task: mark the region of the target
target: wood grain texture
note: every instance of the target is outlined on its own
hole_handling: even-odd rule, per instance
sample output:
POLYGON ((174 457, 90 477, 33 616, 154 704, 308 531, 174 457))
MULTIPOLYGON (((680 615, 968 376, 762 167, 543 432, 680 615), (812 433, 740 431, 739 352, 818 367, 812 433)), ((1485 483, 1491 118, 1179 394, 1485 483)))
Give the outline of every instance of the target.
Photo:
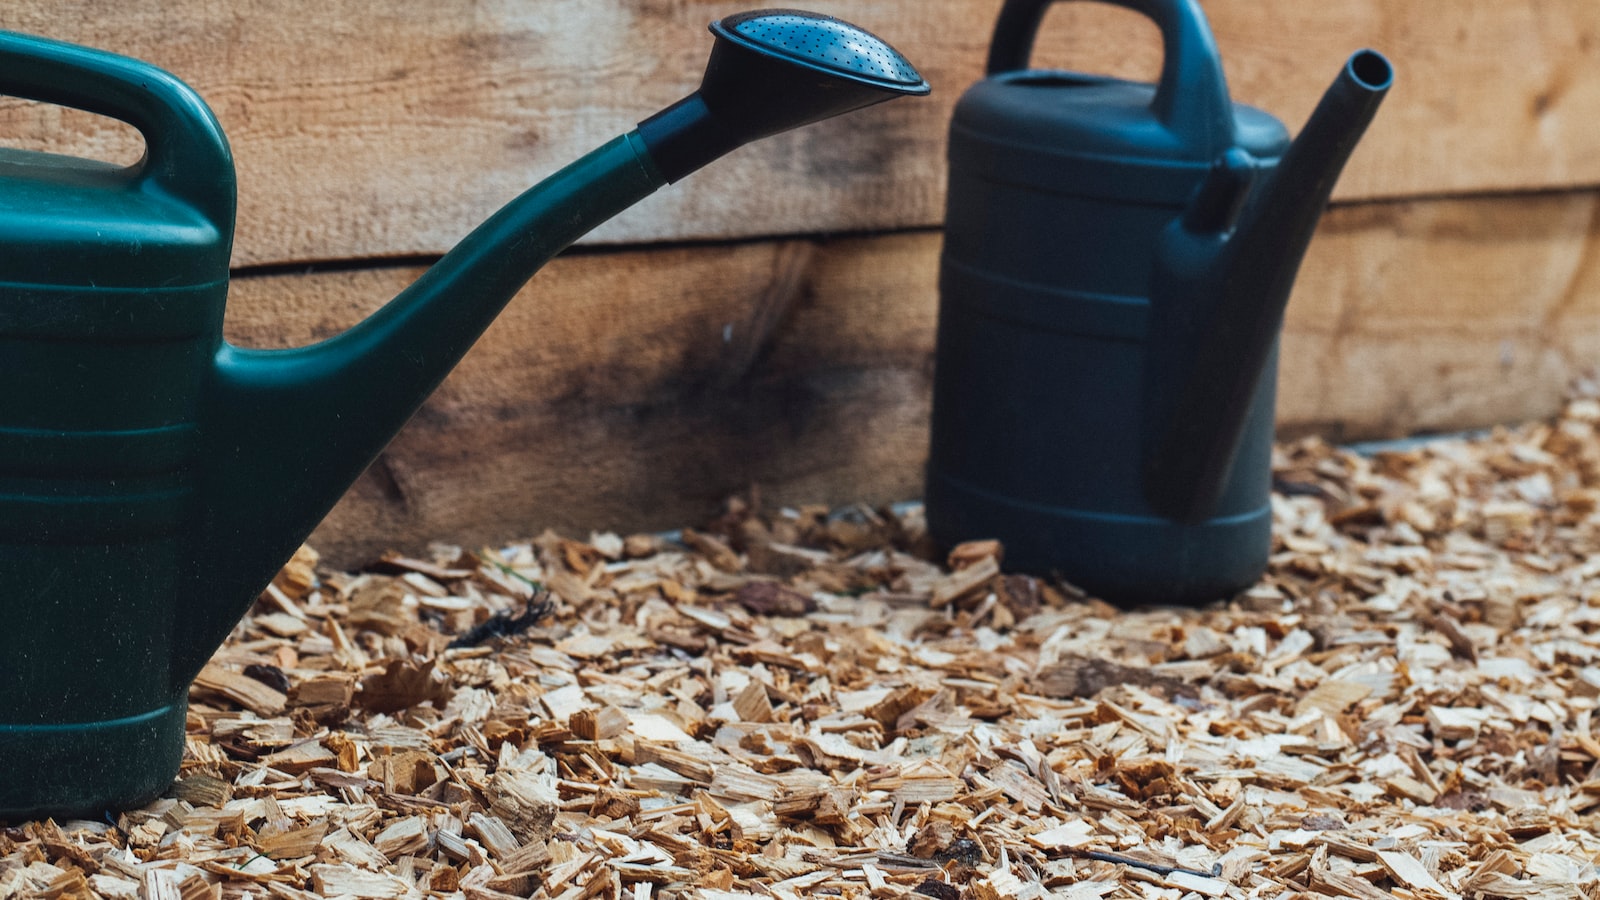
POLYGON ((1568 385, 1600 361, 1600 193, 1573 192, 1461 200, 1363 204, 1334 210, 1324 220, 1301 274, 1287 320, 1280 371, 1284 390, 1279 406, 1280 424, 1290 432, 1316 431, 1333 438, 1389 437, 1526 420, 1554 414, 1568 385))
MULTIPOLYGON (((829 243, 799 241, 577 255, 556 260, 518 298, 346 498, 315 538, 318 547, 344 560, 379 549, 371 541, 420 542, 443 535, 467 541, 505 538, 543 527, 641 529, 704 519, 730 494, 760 484, 786 497, 840 498, 857 488, 873 499, 914 496, 920 489, 933 317, 935 235, 922 234, 829 243)), ((295 344, 338 331, 408 283, 419 270, 399 268, 237 280, 228 328, 235 341, 259 346, 295 344)))
MULTIPOLYGON (((710 42, 705 23, 745 5, 729 0, 401 0, 380 4, 313 3, 308 0, 168 0, 115 4, 99 0, 13 0, 0 6, 0 25, 148 58, 193 84, 214 107, 235 149, 241 188, 237 265, 438 253, 529 184, 679 97, 697 84, 710 42)), ((1207 0, 1235 98, 1268 109, 1297 129, 1348 53, 1368 44, 1388 52, 1400 72, 1395 90, 1340 184, 1344 200, 1600 185, 1600 53, 1600 5, 1590 0, 1343 0, 1337 3, 1207 0)), ((936 226, 942 217, 944 132, 956 97, 979 76, 999 0, 834 0, 818 6, 884 35, 918 64, 935 88, 932 99, 892 103, 756 144, 634 208, 596 232, 595 242, 644 242, 936 226)), ((1160 67, 1155 28, 1133 13, 1100 4, 1070 3, 1051 11, 1035 56, 1037 63, 1149 78, 1160 67)), ((10 142, 126 161, 139 152, 130 130, 98 118, 0 102, 0 133, 10 142)))
MULTIPOLYGON (((538 275, 321 528, 314 542, 334 559, 349 562, 383 549, 380 540, 414 551, 428 539, 499 540, 555 527, 571 532, 664 528, 704 519, 730 495, 758 485, 771 503, 885 502, 919 496, 926 440, 940 236, 931 232, 834 240, 808 239, 577 254, 559 258, 538 275)), ((1549 414, 1557 408, 1566 385, 1600 358, 1600 192, 1356 204, 1331 209, 1302 269, 1284 337, 1279 416, 1284 435, 1312 431, 1350 440, 1465 428, 1549 414)), ((421 270, 400 267, 238 279, 227 328, 234 341, 255 346, 288 346, 336 333, 401 289, 421 270)))

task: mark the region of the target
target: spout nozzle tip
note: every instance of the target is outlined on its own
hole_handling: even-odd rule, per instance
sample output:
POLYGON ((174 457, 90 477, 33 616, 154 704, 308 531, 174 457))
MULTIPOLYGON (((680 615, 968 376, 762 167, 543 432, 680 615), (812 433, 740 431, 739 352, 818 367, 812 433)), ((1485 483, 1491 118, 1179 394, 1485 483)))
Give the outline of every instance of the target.
POLYGON ((1382 53, 1371 49, 1364 49, 1353 54, 1347 62, 1346 69, 1351 79, 1364 88, 1371 91, 1385 91, 1392 85, 1394 74, 1392 65, 1382 53))

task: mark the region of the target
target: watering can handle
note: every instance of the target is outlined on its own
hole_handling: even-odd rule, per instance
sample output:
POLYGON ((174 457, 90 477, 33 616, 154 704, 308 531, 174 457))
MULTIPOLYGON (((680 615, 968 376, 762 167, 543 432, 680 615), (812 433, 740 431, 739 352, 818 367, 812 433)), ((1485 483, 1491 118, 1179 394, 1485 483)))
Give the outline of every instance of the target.
POLYGON ((144 158, 131 169, 138 178, 195 207, 222 230, 231 229, 235 198, 232 156, 222 130, 205 102, 189 87, 169 73, 141 61, 103 51, 29 35, 0 31, 0 94, 73 108, 121 120, 139 130, 147 146, 144 158))
MULTIPOLYGON (((1163 37, 1164 60, 1152 107, 1157 116, 1176 134, 1212 158, 1234 145, 1232 104, 1212 33, 1197 0, 1107 0, 1113 4, 1139 12, 1155 22, 1163 37)), ((991 44, 986 74, 990 76, 1028 68, 1035 38, 1046 10, 1057 0, 1006 0, 998 17, 991 44)))

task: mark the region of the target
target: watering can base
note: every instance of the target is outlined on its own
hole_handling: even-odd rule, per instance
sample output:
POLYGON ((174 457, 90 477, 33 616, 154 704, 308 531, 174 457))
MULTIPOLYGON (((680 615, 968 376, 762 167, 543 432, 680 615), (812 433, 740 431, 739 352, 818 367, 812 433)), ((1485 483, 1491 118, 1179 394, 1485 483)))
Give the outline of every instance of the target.
POLYGON ((1157 517, 1114 514, 1046 505, 1001 496, 934 471, 928 476, 925 506, 929 531, 941 545, 948 546, 967 540, 998 538, 1004 546, 1005 570, 1060 577, 1094 596, 1122 606, 1157 605, 1196 606, 1227 598, 1255 584, 1267 567, 1272 522, 1270 507, 1187 526, 1157 517))
POLYGON ((115 720, 64 725, 0 725, 0 822, 14 822, 51 817, 61 820, 69 818, 101 819, 107 812, 144 806, 170 787, 179 768, 184 748, 187 701, 180 701, 142 715, 115 720))

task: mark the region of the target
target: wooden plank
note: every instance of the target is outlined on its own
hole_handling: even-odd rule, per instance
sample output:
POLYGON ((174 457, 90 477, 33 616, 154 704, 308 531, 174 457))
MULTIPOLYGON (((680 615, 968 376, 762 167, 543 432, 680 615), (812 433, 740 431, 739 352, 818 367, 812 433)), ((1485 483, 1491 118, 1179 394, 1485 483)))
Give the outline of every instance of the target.
POLYGON ((1458 429, 1543 416, 1556 412, 1565 387, 1600 358, 1600 257, 1596 257, 1600 193, 1576 192, 1533 196, 1369 204, 1337 208, 1326 217, 1306 261, 1289 312, 1281 359, 1280 432, 1316 431, 1336 440, 1458 429))
MULTIPOLYGON (((315 543, 332 558, 346 561, 385 549, 375 539, 413 550, 440 536, 471 542, 527 535, 549 526, 581 534, 592 528, 634 530, 676 526, 712 515, 724 498, 758 483, 769 502, 886 502, 920 495, 936 308, 937 232, 836 240, 800 240, 578 254, 557 259, 524 291, 318 532, 315 543)), ((1302 270, 1285 331, 1280 399, 1280 431, 1355 439, 1521 420, 1554 412, 1567 384, 1600 355, 1600 265, 1596 264, 1598 193, 1346 205, 1330 211, 1302 270)), ((399 267, 240 278, 227 325, 231 339, 250 346, 286 346, 335 333, 401 289, 420 269, 399 267)))
MULTIPOLYGON (((438 253, 527 185, 686 93, 697 84, 709 45, 705 22, 745 6, 730 0, 672 4, 649 0, 409 0, 378 7, 290 0, 167 0, 116 4, 98 0, 15 0, 0 6, 0 27, 40 33, 150 59, 195 85, 214 107, 232 143, 241 178, 237 265, 438 253)), ((1447 11, 1412 0, 1265 4, 1250 0, 1210 0, 1207 4, 1236 99, 1270 110, 1297 129, 1348 53, 1367 44, 1389 52, 1399 71, 1397 86, 1339 186, 1345 200, 1600 185, 1600 157, 1590 125, 1600 113, 1600 5, 1588 0, 1453 0, 1447 11)), ((935 88, 932 99, 894 103, 762 142, 632 209, 595 233, 596 242, 634 242, 933 226, 943 215, 945 129, 955 100, 980 74, 998 2, 994 0, 835 0, 826 10, 883 34, 918 64, 935 88)), ((1148 77, 1160 66, 1154 27, 1129 11, 1096 4, 1062 4, 1048 15, 1035 57, 1041 64, 1148 77)), ((131 131, 98 118, 0 102, 0 133, 25 145, 128 161, 139 154, 131 131)))
MULTIPOLYGON (((716 511, 727 496, 759 482, 790 498, 840 499, 853 490, 878 499, 917 495, 925 443, 937 236, 919 234, 832 243, 784 242, 571 256, 554 262, 513 304, 361 481, 317 536, 317 545, 338 559, 371 552, 378 536, 403 543, 448 534, 469 541, 509 537, 549 525, 569 530, 661 528, 696 521, 716 511), (789 302, 787 315, 757 332, 767 313, 758 299, 788 281, 797 254, 811 259, 789 302)), ((240 343, 280 346, 335 332, 404 286, 419 270, 398 268, 240 279, 235 286, 228 333, 240 343)))

